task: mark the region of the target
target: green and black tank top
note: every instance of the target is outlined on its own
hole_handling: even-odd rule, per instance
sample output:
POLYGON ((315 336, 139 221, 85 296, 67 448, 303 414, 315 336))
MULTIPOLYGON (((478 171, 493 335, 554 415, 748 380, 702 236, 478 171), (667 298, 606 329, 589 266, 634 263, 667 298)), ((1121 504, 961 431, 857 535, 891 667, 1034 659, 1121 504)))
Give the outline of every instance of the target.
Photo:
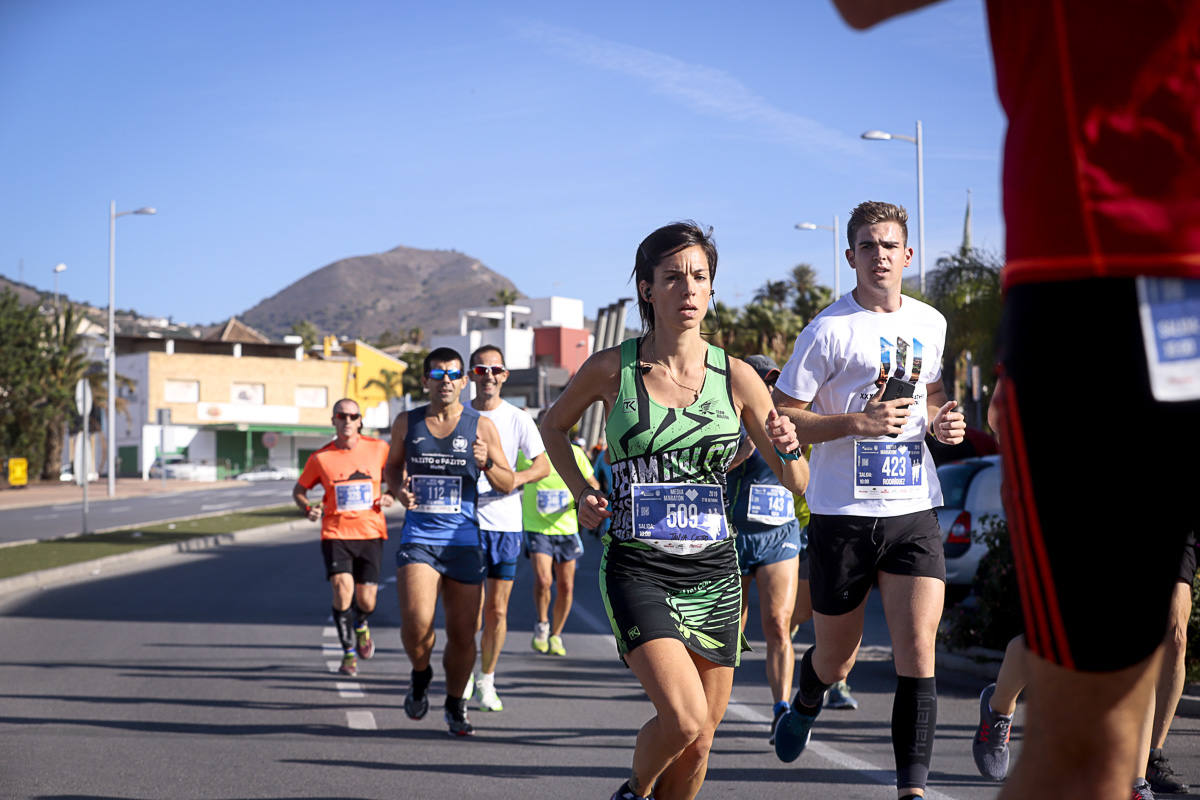
POLYGON ((606 421, 606 436, 613 477, 609 501, 612 512, 611 539, 645 547, 634 535, 633 484, 714 484, 720 487, 730 537, 734 533, 732 524, 728 522, 731 500, 726 491, 726 471, 736 452, 740 437, 740 424, 734 407, 732 383, 727 354, 719 347, 708 345, 704 382, 698 398, 686 408, 673 408, 660 405, 650 398, 644 384, 639 358, 641 339, 628 339, 621 344, 620 390, 606 421))

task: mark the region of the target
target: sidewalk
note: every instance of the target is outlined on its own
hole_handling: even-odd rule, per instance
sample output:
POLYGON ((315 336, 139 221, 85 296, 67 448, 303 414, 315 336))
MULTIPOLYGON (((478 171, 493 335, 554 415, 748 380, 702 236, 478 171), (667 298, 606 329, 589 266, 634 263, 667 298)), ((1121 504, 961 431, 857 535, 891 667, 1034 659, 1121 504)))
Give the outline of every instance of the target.
MULTIPOLYGON (((89 504, 133 497, 209 489, 230 488, 249 485, 245 482, 233 480, 206 482, 170 479, 163 483, 162 479, 118 478, 116 482, 116 494, 114 498, 107 497, 107 482, 104 478, 88 484, 88 498, 89 504)), ((79 502, 83 499, 83 488, 71 482, 31 482, 28 486, 15 488, 6 486, 0 489, 0 510, 79 502)))

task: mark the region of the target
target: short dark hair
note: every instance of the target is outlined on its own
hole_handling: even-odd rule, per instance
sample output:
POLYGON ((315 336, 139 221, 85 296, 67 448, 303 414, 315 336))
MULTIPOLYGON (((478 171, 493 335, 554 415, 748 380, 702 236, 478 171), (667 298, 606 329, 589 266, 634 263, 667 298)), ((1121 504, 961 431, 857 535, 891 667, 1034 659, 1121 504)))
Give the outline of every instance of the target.
POLYGON ((643 295, 638 284, 642 281, 653 284, 655 267, 666 258, 689 247, 698 246, 704 251, 710 272, 709 278, 710 286, 715 279, 718 257, 716 242, 712 235, 712 226, 705 229, 693 220, 683 220, 659 228, 646 237, 639 245, 635 257, 635 263, 631 278, 634 282, 644 332, 654 331, 653 305, 643 295))
POLYGON ((486 352, 494 352, 500 357, 502 364, 506 364, 503 352, 499 347, 491 344, 484 344, 477 348, 471 353, 469 361, 471 365, 475 364, 479 356, 486 352))
POLYGON ((847 235, 848 245, 851 250, 855 249, 855 237, 858 229, 862 227, 885 222, 895 222, 900 226, 904 239, 903 245, 907 247, 908 230, 907 225, 908 215, 906 210, 903 206, 877 201, 864 201, 854 208, 847 223, 847 235))
POLYGON ((448 347, 438 347, 428 353, 423 362, 423 374, 427 376, 431 368, 431 363, 435 361, 444 363, 450 361, 457 360, 461 367, 465 366, 462 356, 455 349, 448 347))

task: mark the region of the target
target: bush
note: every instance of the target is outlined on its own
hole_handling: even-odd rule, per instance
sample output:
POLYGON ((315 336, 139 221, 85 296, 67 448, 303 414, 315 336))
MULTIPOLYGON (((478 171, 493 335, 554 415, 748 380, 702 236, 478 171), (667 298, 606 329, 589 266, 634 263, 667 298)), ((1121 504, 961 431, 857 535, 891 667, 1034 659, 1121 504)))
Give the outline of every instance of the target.
POLYGON ((990 516, 984 518, 979 538, 988 545, 989 550, 981 560, 973 584, 974 603, 964 603, 947 610, 940 636, 951 648, 961 650, 974 646, 1003 651, 1011 638, 1023 632, 1024 624, 1019 600, 1020 596, 1006 520, 990 516))

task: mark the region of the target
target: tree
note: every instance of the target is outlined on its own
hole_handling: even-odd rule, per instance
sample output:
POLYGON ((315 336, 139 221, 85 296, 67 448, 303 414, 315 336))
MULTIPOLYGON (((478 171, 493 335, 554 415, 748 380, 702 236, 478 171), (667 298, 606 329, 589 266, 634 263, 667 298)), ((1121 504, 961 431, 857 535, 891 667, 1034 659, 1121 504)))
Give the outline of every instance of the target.
POLYGON ((62 433, 64 422, 75 417, 74 398, 76 385, 88 370, 89 364, 83 348, 83 338, 78 332, 79 321, 77 311, 68 305, 64 311, 56 310, 48 323, 43 319, 43 349, 42 372, 45 424, 42 446, 42 467, 40 474, 43 479, 52 480, 58 477, 59 458, 62 450, 62 433))
POLYGON ((310 321, 306 319, 295 323, 291 327, 291 333, 301 337, 303 349, 307 352, 320 340, 321 334, 315 325, 310 321))
POLYGON ((22 305, 16 294, 6 287, 0 294, 0 384, 0 458, 20 457, 28 459, 28 472, 32 475, 41 474, 45 455, 45 434, 47 418, 43 358, 48 327, 36 304, 22 305))
POLYGON ((492 303, 499 306, 515 304, 519 298, 519 293, 514 289, 502 289, 497 290, 492 299, 492 303))
MULTIPOLYGON (((956 388, 956 383, 965 380, 967 376, 956 374, 960 356, 969 351, 973 364, 980 366, 980 374, 985 382, 993 375, 1002 305, 1000 274, 1004 263, 998 256, 979 249, 968 249, 937 260, 937 269, 930 274, 927 283, 928 301, 942 313, 948 323, 943 361, 943 380, 949 394, 962 402, 965 398, 957 396, 961 388, 956 388)), ((980 409, 974 409, 976 419, 983 417, 980 409)))
POLYGON ((792 298, 792 310, 802 321, 805 325, 834 300, 833 293, 830 288, 817 283, 816 271, 808 263, 801 263, 793 267, 790 273, 792 298))
POLYGON ((400 359, 408 366, 403 375, 403 390, 405 395, 415 400, 419 400, 424 397, 425 391, 421 380, 424 373, 424 360, 429 351, 422 349, 400 354, 400 359))
POLYGON ((404 382, 404 375, 409 370, 394 370, 383 368, 380 372, 380 378, 373 378, 367 381, 363 388, 369 389, 373 387, 378 387, 383 391, 387 400, 397 399, 405 395, 404 382))

